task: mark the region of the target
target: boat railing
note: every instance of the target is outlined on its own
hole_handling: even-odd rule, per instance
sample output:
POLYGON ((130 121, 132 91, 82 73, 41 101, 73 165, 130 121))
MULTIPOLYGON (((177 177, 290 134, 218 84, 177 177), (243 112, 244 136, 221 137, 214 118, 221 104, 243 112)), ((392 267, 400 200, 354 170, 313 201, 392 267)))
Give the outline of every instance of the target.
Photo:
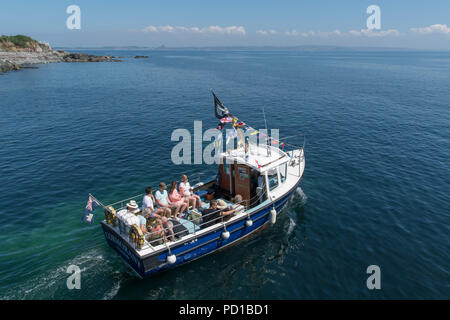
MULTIPOLYGON (((123 205, 128 201, 137 199, 144 196, 146 194, 142 193, 137 195, 124 199, 118 201, 107 205, 105 206, 116 206, 120 204, 120 206, 117 210, 117 211, 122 209, 126 206, 123 205)), ((195 172, 193 173, 189 173, 189 176, 193 178, 191 179, 194 181, 198 181, 197 184, 201 182, 202 175, 206 175, 210 173, 206 172, 195 172)), ((159 186, 151 186, 154 191, 158 190, 159 186)), ((195 184, 193 187, 194 187, 195 190, 195 184)))
MULTIPOLYGON (((189 172, 185 172, 185 174, 191 177, 193 181, 198 181, 196 182, 200 184, 202 176, 208 174, 212 174, 208 172, 187 171, 189 172)), ((119 204, 120 204, 119 210, 124 208, 124 204, 128 201, 138 199, 136 198, 142 197, 144 196, 144 192, 140 194, 136 195, 126 199, 120 200, 116 202, 106 205, 107 206, 115 206, 119 204)), ((285 143, 286 146, 289 146, 294 149, 303 150, 305 149, 306 140, 306 136, 302 134, 299 134, 291 136, 282 138, 285 139, 301 136, 303 137, 303 144, 302 146, 294 145, 289 143, 285 143)), ((153 190, 158 190, 158 186, 152 186, 153 190)))
MULTIPOLYGON (((170 244, 175 238, 180 239, 180 235, 186 232, 184 229, 178 232, 171 232, 171 228, 166 225, 162 229, 153 232, 149 231, 144 235, 145 242, 148 246, 155 247, 154 242, 157 245, 165 244, 166 245, 170 244), (164 231, 163 237, 155 237, 153 240, 153 236, 156 236, 162 232, 160 231, 164 231), (172 241, 169 239, 173 237, 172 241)), ((218 209, 205 215, 202 215, 201 219, 211 216, 223 211, 228 210, 238 209, 241 204, 244 207, 242 211, 238 213, 246 212, 250 219, 248 211, 251 203, 256 199, 261 197, 267 192, 261 188, 261 191, 251 198, 242 200, 242 201, 233 203, 232 205, 225 209, 218 209)), ((208 221, 199 223, 197 226, 200 230, 204 229, 206 224, 208 224, 208 227, 213 226, 220 224, 224 227, 224 230, 226 230, 226 223, 235 215, 230 215, 229 219, 225 216, 221 215, 212 219, 208 219, 208 221)), ((137 249, 144 249, 145 245, 139 248, 137 242, 132 245, 137 249)), ((194 231, 193 233, 194 237, 197 237, 197 229, 194 225, 194 231)), ((179 221, 181 225, 186 225, 186 223, 182 221, 179 221)))
MULTIPOLYGON (((244 208, 239 214, 243 212, 247 213, 249 219, 250 217, 248 211, 252 202, 262 198, 266 192, 264 189, 260 189, 260 192, 259 192, 251 198, 242 200, 243 201, 233 203, 232 205, 225 209, 218 209, 205 215, 202 215, 201 219, 214 215, 222 211, 235 209, 239 208, 241 204, 244 208)), ((226 217, 221 215, 212 219, 208 219, 208 221, 199 223, 197 226, 204 230, 205 225, 208 224, 208 227, 216 226, 220 223, 226 231, 226 223, 235 215, 230 215, 230 218, 227 219, 227 215, 226 217)), ((148 240, 146 239, 147 244, 153 246, 151 242, 159 241, 160 238, 151 240, 152 235, 162 232, 159 230, 155 232, 149 232, 146 234, 146 238, 151 238, 148 240)), ((164 227, 164 242, 167 246, 171 241, 167 238, 172 234, 169 227, 164 227)), ((173 235, 174 237, 186 232, 183 230, 178 232, 174 232, 173 235)), ((194 237, 197 237, 197 230, 194 226, 194 231, 193 233, 194 237)), ((185 225, 181 220, 180 224, 185 225)), ((138 248, 135 246, 136 250, 138 248)))
MULTIPOLYGON (((298 166, 299 173, 298 171, 299 176, 301 176, 301 164, 304 160, 304 152, 306 144, 306 136, 304 135, 297 135, 288 137, 286 138, 289 138, 301 136, 303 137, 303 142, 302 146, 292 144, 288 143, 285 143, 286 146, 288 146, 292 148, 292 152, 299 150, 299 155, 292 158, 291 157, 291 162, 290 162, 292 166, 298 166)), ((294 153, 291 154, 294 155, 294 153)))
MULTIPOLYGON (((221 224, 226 230, 226 223, 229 219, 221 215, 205 222, 202 222, 195 226, 192 234, 196 237, 198 232, 197 229, 200 231, 205 229, 205 225, 214 226, 221 224)), ((248 212, 249 208, 260 199, 262 199, 266 193, 266 188, 259 188, 257 194, 250 199, 242 201, 238 203, 233 203, 233 205, 244 205, 244 212, 248 212)), ((151 239, 156 235, 162 231, 158 230, 159 231, 145 233, 145 245, 139 248, 137 244, 133 244, 136 249, 143 249, 146 245, 154 247, 153 243, 160 240, 161 238, 151 239)), ((175 236, 185 233, 185 229, 173 234, 167 226, 162 229, 164 232, 164 244, 170 244, 171 242, 169 238, 173 237, 179 239, 180 237, 175 236)), ((112 203, 106 206, 116 206, 120 204, 120 208, 117 209, 117 211, 124 209, 124 204, 128 201, 136 199, 145 195, 142 193, 129 198, 112 203)), ((303 151, 305 147, 306 141, 305 137, 301 147, 290 144, 285 144, 300 151, 300 155, 299 153, 298 158, 299 172, 300 170, 300 162, 302 161, 301 157, 304 157, 303 151)), ((207 172, 196 172, 190 173, 188 172, 191 181, 197 179, 200 183, 202 175, 211 174, 207 172)), ((211 215, 217 214, 218 211, 222 211, 227 209, 220 209, 199 217, 202 219, 211 215)), ((194 190, 200 187, 194 185, 194 190)), ((153 189, 158 191, 158 186, 153 189)), ((183 221, 179 222, 184 225, 183 221)), ((204 183, 208 183, 211 181, 207 181, 204 183)), ((295 162, 295 159, 291 159, 295 162)))

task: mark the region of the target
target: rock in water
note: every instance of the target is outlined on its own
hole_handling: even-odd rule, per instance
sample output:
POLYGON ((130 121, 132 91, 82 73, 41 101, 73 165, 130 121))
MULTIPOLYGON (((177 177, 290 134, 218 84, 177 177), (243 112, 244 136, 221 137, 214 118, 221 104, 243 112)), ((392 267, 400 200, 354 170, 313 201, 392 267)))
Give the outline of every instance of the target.
POLYGON ((82 53, 68 53, 62 57, 65 62, 95 62, 112 61, 112 57, 108 56, 102 56, 90 55, 82 53))
POLYGON ((0 60, 0 72, 5 72, 15 70, 19 70, 20 68, 21 67, 17 64, 13 62, 6 60, 0 60))
POLYGON ((13 36, 6 36, 2 35, 0 38, 0 72, 4 72, 14 70, 19 70, 23 64, 24 65, 59 62, 94 62, 113 61, 112 56, 99 56, 82 53, 72 53, 61 50, 53 50, 49 44, 44 42, 39 42, 29 37, 21 35, 13 36))

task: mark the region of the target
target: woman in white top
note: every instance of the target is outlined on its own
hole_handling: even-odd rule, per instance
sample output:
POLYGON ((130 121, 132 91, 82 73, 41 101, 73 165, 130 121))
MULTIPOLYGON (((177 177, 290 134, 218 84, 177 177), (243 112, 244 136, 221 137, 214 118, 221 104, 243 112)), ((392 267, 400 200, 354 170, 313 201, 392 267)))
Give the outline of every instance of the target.
POLYGON ((193 193, 193 189, 190 185, 188 181, 188 177, 187 176, 183 174, 181 177, 181 181, 179 185, 180 193, 181 195, 187 199, 188 199, 190 206, 191 204, 193 208, 200 208, 202 207, 202 203, 201 198, 193 193))

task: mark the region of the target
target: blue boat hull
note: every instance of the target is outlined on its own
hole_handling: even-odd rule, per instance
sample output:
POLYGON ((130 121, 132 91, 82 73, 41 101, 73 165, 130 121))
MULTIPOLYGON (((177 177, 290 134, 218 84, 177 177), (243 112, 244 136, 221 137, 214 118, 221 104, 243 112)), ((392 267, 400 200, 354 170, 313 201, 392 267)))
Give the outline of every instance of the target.
POLYGON ((114 229, 104 222, 102 222, 102 226, 107 242, 114 250, 118 252, 127 263, 140 277, 144 278, 162 271, 176 267, 230 246, 258 231, 262 230, 270 221, 270 211, 274 206, 278 214, 298 187, 298 182, 292 189, 281 198, 274 203, 269 204, 259 209, 251 214, 251 218, 254 223, 249 228, 246 224, 246 217, 227 225, 227 230, 230 234, 229 238, 225 240, 221 237, 224 228, 219 226, 213 231, 194 240, 189 240, 176 246, 171 247, 171 253, 176 255, 176 262, 172 264, 167 263, 166 259, 169 253, 167 249, 144 256, 138 256, 135 250, 128 243, 124 242, 114 229))

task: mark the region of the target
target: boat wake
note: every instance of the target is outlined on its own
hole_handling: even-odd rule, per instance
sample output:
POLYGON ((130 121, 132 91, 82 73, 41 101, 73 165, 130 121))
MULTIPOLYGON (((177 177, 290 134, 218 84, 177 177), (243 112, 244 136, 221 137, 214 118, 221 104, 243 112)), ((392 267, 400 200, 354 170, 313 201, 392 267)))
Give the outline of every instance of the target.
MULTIPOLYGON (((120 290, 122 282, 122 279, 119 278, 113 285, 111 289, 103 296, 102 300, 110 300, 114 298, 120 290)), ((120 272, 116 272, 118 271, 115 272, 117 276, 120 276, 120 272)))
POLYGON ((301 206, 305 205, 307 201, 307 197, 306 195, 300 187, 299 186, 296 190, 296 194, 300 197, 301 203, 300 201, 301 205, 301 206))
MULTIPOLYGON (((81 271, 81 289, 90 290, 89 279, 100 277, 105 274, 113 275, 113 283, 103 283, 111 287, 104 290, 98 290, 96 294, 100 291, 106 292, 102 299, 111 299, 116 295, 120 288, 120 279, 116 279, 121 274, 111 266, 105 258, 100 248, 94 248, 67 261, 55 269, 41 272, 14 287, 7 290, 1 298, 2 300, 31 299, 45 299, 86 298, 86 292, 83 290, 69 290, 67 287, 67 279, 71 274, 67 272, 67 268, 71 265, 75 265, 79 267, 81 271)), ((90 297, 98 299, 103 297, 90 297)), ((106 279, 102 279, 106 282, 110 282, 106 279)))
POLYGON ((288 237, 290 235, 291 235, 296 225, 295 221, 290 217, 289 218, 289 224, 287 232, 288 237))
MULTIPOLYGON (((306 195, 300 187, 298 187, 295 192, 294 196, 288 201, 290 201, 290 205, 295 205, 295 206, 299 205, 301 207, 305 205, 307 201, 307 197, 306 195)), ((293 218, 289 215, 289 223, 287 231, 287 235, 290 236, 294 230, 297 224, 293 218)))

